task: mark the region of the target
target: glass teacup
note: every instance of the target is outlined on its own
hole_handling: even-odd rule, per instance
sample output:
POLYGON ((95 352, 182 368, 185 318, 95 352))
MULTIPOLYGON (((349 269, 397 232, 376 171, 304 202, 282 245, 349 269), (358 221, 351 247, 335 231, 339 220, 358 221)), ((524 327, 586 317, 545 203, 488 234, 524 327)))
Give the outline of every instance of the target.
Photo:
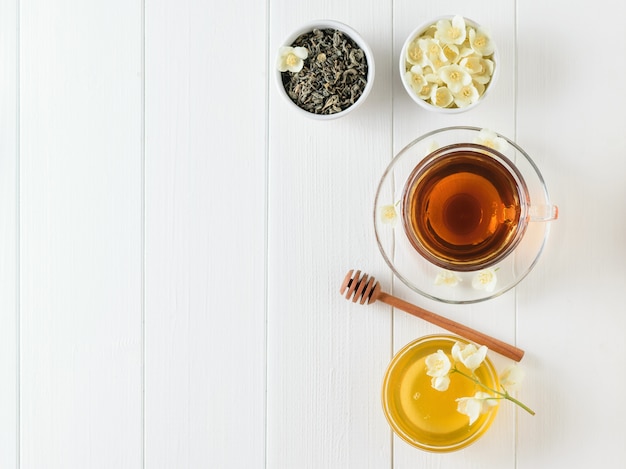
POLYGON ((448 270, 467 271, 483 269, 496 264, 514 250, 524 235, 528 222, 554 220, 557 215, 556 207, 532 207, 524 178, 513 163, 506 156, 485 145, 472 143, 459 143, 445 146, 434 151, 418 164, 407 179, 402 198, 402 220, 407 237, 415 249, 430 262, 448 270))

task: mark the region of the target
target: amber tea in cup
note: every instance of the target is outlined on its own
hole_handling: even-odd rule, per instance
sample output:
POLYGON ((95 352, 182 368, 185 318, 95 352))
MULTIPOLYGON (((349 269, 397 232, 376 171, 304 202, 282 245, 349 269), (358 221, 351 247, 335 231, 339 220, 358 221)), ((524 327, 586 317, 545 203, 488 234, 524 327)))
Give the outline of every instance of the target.
POLYGON ((527 188, 522 176, 511 161, 493 149, 481 145, 468 143, 451 145, 436 150, 418 164, 410 175, 404 188, 402 208, 404 229, 411 244, 421 255, 434 264, 450 270, 467 271, 482 269, 493 265, 508 255, 520 241, 526 228, 529 200, 527 188))

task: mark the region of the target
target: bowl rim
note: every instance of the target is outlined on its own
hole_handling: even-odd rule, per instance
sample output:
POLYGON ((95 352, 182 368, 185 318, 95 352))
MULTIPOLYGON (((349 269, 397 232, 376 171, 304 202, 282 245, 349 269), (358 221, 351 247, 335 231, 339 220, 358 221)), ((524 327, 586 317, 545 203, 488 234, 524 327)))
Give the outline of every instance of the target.
POLYGON ((409 45, 419 35, 431 26, 444 19, 451 19, 457 16, 462 16, 466 23, 475 28, 489 29, 472 19, 462 15, 452 15, 451 14, 438 16, 430 20, 423 22, 413 29, 404 41, 399 58, 399 66, 400 80, 405 90, 411 99, 417 104, 424 109, 445 114, 457 114, 469 111, 483 102, 496 83, 499 76, 500 62, 499 50, 497 45, 494 41, 494 51, 493 55, 494 69, 491 79, 483 94, 479 98, 476 102, 464 107, 458 108, 444 108, 438 107, 418 97, 407 82, 404 77, 406 73, 406 61, 404 58, 409 45))
POLYGON ((275 82, 279 93, 289 105, 301 114, 313 119, 323 121, 336 119, 345 116, 362 105, 373 88, 375 75, 375 63, 373 53, 369 45, 361 35, 355 29, 348 25, 339 21, 330 19, 318 19, 306 22, 286 36, 279 47, 285 46, 289 46, 301 35, 309 32, 316 28, 319 29, 334 29, 345 33, 363 50, 366 58, 368 67, 367 82, 362 94, 354 103, 342 111, 332 114, 316 114, 303 109, 291 100, 286 91, 282 82, 282 73, 276 67, 274 63, 273 64, 275 82))

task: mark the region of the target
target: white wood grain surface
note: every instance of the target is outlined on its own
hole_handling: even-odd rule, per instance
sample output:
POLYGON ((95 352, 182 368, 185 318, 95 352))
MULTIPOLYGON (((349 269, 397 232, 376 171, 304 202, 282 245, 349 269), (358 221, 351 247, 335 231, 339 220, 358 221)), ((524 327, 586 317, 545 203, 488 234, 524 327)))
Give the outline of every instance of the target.
POLYGON ((537 271, 518 287, 518 336, 530 352, 526 363, 531 373, 522 394, 526 399, 537 403, 537 419, 520 419, 518 431, 518 459, 522 468, 541 465, 567 467, 621 467, 626 459, 624 420, 626 409, 617 403, 626 395, 626 382, 621 375, 621 362, 626 356, 624 334, 626 319, 622 294, 626 286, 624 263, 626 259, 626 159, 626 120, 620 111, 626 104, 626 95, 609 91, 622 86, 616 72, 623 69, 624 61, 613 58, 609 48, 597 48, 591 43, 576 40, 577 52, 561 56, 549 53, 547 45, 567 51, 573 37, 563 34, 550 34, 554 23, 548 18, 558 16, 574 31, 580 31, 590 24, 607 23, 603 43, 625 47, 626 38, 612 28, 618 18, 607 18, 598 5, 581 5, 572 11, 546 2, 533 8, 520 4, 518 13, 519 35, 526 41, 518 40, 518 71, 540 66, 542 72, 518 81, 518 137, 534 155, 550 185, 552 197, 560 202, 561 218, 554 226, 549 247, 537 271), (584 85, 574 58, 592 56, 603 66, 601 88, 607 92, 602 99, 571 99, 584 85), (597 396, 599 405, 586 405, 597 396))
POLYGON ((270 64, 275 62, 273 51, 301 24, 312 19, 327 17, 349 24, 369 41, 376 60, 376 86, 363 106, 342 120, 319 122, 294 114, 278 94, 274 82, 270 85, 269 148, 267 362, 267 467, 285 468, 296 467, 385 467, 390 461, 390 434, 380 410, 380 377, 391 355, 391 317, 386 308, 376 305, 355 308, 338 294, 344 276, 350 268, 361 268, 383 280, 391 278, 377 252, 371 221, 371 211, 378 173, 383 170, 391 154, 392 104, 391 100, 392 52, 391 28, 379 26, 392 21, 391 3, 372 1, 355 8, 356 2, 339 2, 326 8, 316 3, 304 4, 295 11, 288 2, 270 2, 270 64))
MULTIPOLYGON (((144 0, 0 0, 0 469, 132 468, 338 468, 621 468, 626 458, 623 399, 626 385, 621 373, 626 322, 621 294, 626 286, 626 142, 623 83, 626 66, 619 53, 626 45, 619 17, 607 0, 592 3, 442 0, 438 2, 347 0, 343 2, 144 0), (400 149, 426 131, 455 124, 489 127, 516 140, 538 164, 561 214, 538 266, 518 287, 497 299, 474 305, 446 305, 419 297, 391 275, 376 246, 371 213, 375 189, 384 168, 400 149), (418 451, 392 435, 381 411, 380 390, 383 373, 394 352, 413 339, 439 329, 385 305, 355 306, 338 295, 342 278, 353 267, 375 275, 387 291, 524 348, 527 378, 518 396, 537 411, 535 418, 504 404, 491 430, 479 442, 457 453, 438 455, 418 451), (315 18, 339 19, 359 31, 373 48, 376 64, 375 87, 363 106, 342 120, 320 122, 298 116, 279 98, 272 75, 276 50, 290 31, 315 18), (494 91, 477 109, 455 116, 433 115, 417 107, 402 89, 397 64, 403 40, 419 23, 443 14, 461 14, 489 27, 499 46, 502 69, 494 91)), ((492 356, 498 368, 508 360, 492 356)))
POLYGON ((18 383, 19 342, 18 277, 18 188, 17 184, 18 166, 17 154, 18 150, 18 60, 17 5, 13 2, 0 2, 0 198, 0 467, 15 467, 18 457, 19 394, 18 383))
POLYGON ((19 44, 20 66, 19 208, 20 212, 20 365, 20 462, 22 467, 135 467, 142 463, 142 250, 142 63, 141 30, 142 10, 139 2, 56 2, 32 0, 20 2, 19 44))
POLYGON ((212 2, 179 1, 146 2, 145 202, 145 467, 262 467, 265 459, 265 352, 266 284, 267 115, 266 12, 263 2, 233 1, 225 9, 212 2))

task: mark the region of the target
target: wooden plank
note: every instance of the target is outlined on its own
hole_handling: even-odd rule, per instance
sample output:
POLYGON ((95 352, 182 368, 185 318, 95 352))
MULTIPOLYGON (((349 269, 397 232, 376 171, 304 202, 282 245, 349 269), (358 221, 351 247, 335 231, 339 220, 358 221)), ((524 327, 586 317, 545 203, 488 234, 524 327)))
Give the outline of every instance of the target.
POLYGON ((265 2, 231 1, 226 9, 211 3, 157 1, 146 4, 146 455, 146 467, 175 467, 264 468, 265 440, 265 270, 266 152, 266 7, 265 2))
MULTIPOLYGON (((394 84, 394 140, 394 155, 416 138, 429 131, 454 125, 469 125, 489 128, 515 139, 515 5, 512 1, 483 4, 470 4, 460 1, 451 1, 426 4, 402 0, 394 3, 394 84), (424 110, 411 100, 400 82, 398 62, 403 43, 412 31, 424 22, 445 15, 457 15, 469 18, 488 28, 496 41, 501 58, 499 79, 485 101, 475 108, 460 114, 446 115, 424 110)), ((515 410, 503 403, 491 429, 482 439, 462 451, 444 455, 422 452, 410 446, 398 438, 394 438, 393 467, 419 467, 463 468, 468 467, 515 468, 515 410)), ((512 344, 516 344, 516 313, 515 292, 510 292, 493 300, 472 305, 450 305, 423 298, 395 279, 393 289, 397 296, 512 344)), ((394 350, 398 350, 411 341, 421 336, 437 333, 447 332, 408 315, 400 310, 394 314, 394 350)), ((507 364, 507 360, 491 354, 497 367, 501 368, 507 364)), ((405 256, 397 256, 396 262, 406 268, 409 261, 405 256)))
POLYGON ((392 128, 391 111, 391 3, 345 1, 322 6, 314 2, 300 4, 298 10, 286 1, 270 2, 270 65, 274 65, 277 50, 287 36, 302 24, 317 18, 333 19, 346 23, 355 29, 368 41, 374 52, 376 71, 374 89, 363 105, 348 116, 328 122, 315 121, 295 113, 278 94, 276 84, 270 83, 269 150, 268 354, 268 424, 267 467, 276 468, 358 467, 363 468, 389 467, 391 458, 390 433, 381 410, 380 391, 384 369, 391 355, 391 311, 383 304, 364 306, 349 303, 339 295, 339 288, 347 271, 352 268, 361 269, 387 283, 391 278, 376 247, 372 221, 373 200, 379 176, 390 157, 392 128))
POLYGON ((623 109, 626 105, 626 96, 621 92, 626 63, 613 52, 626 44, 624 37, 613 25, 607 5, 575 4, 560 1, 537 5, 518 2, 518 73, 526 78, 518 84, 518 137, 542 171, 552 198, 560 207, 560 219, 553 224, 544 255, 535 271, 519 289, 520 321, 518 330, 532 352, 527 358, 529 383, 520 395, 536 406, 537 416, 533 419, 520 419, 518 455, 519 467, 570 467, 615 466, 626 459, 624 420, 626 413, 618 404, 626 393, 626 385, 618 364, 626 355, 623 336, 626 324, 622 294, 626 285, 624 235, 626 231, 626 187, 624 183, 626 138, 623 109), (588 41, 575 35, 553 34, 556 16, 568 31, 586 31, 591 24, 602 24, 602 48, 595 39, 588 41), (580 70, 579 64, 592 57, 591 66, 580 70))
POLYGON ((18 279, 17 229, 18 219, 18 190, 17 185, 19 156, 17 137, 18 127, 17 66, 18 62, 17 47, 17 1, 0 3, 0 62, 3 66, 0 70, 0 221, 0 284, 0 468, 18 468, 18 429, 19 415, 18 411, 19 393, 18 371, 19 363, 18 346, 19 323, 17 299, 18 279))
POLYGON ((21 423, 21 467, 80 468, 136 468, 142 465, 142 101, 142 10, 140 1, 99 1, 95 2, 23 0, 20 6, 20 203, 21 423))

